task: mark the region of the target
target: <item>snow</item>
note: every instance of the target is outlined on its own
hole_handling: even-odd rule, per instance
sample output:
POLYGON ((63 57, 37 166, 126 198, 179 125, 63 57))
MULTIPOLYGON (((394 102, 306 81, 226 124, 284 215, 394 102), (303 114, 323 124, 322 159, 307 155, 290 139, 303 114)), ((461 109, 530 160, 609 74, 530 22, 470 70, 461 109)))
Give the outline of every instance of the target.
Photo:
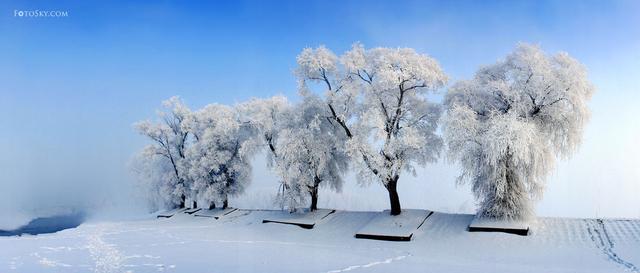
POLYGON ((417 229, 425 222, 432 212, 427 210, 420 210, 410 209, 408 210, 402 210, 401 214, 396 216, 390 215, 390 211, 386 210, 380 213, 356 233, 356 238, 363 238, 389 240, 402 241, 409 241, 411 238, 415 230, 417 229))
POLYGON ((279 215, 275 217, 270 217, 263 220, 263 223, 275 223, 296 225, 305 228, 309 229, 313 228, 316 223, 321 220, 325 218, 331 214, 335 212, 335 210, 324 209, 320 209, 310 212, 302 212, 304 213, 296 212, 283 215, 279 215))
POLYGON ((88 222, 76 228, 45 235, 14 237, 0 237, 0 272, 426 272, 639 272, 637 266, 640 262, 640 220, 613 220, 546 218, 538 218, 529 236, 519 236, 505 233, 467 232, 467 228, 474 215, 434 213, 414 233, 411 242, 395 242, 355 239, 353 235, 381 213, 337 211, 317 222, 313 229, 304 229, 290 225, 262 224, 263 219, 287 216, 287 211, 237 210, 241 212, 217 220, 180 213, 171 218, 149 219, 119 222, 88 222))

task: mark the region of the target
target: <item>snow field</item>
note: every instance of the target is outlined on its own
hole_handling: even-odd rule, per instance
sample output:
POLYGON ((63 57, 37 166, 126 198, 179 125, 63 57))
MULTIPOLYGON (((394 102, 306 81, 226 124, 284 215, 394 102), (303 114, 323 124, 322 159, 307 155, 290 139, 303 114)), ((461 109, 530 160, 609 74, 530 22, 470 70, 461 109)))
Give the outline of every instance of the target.
POLYGON ((474 215, 434 213, 415 231, 411 242, 395 242, 355 239, 353 235, 381 212, 360 212, 338 211, 318 221, 313 229, 304 229, 293 225, 261 224, 262 219, 280 217, 289 213, 281 211, 240 210, 218 220, 179 213, 172 218, 119 222, 90 222, 73 229, 45 235, 0 238, 0 272, 204 272, 331 272, 638 272, 637 265, 640 261, 640 220, 614 220, 539 218, 528 237, 502 233, 467 232, 467 228, 474 215))

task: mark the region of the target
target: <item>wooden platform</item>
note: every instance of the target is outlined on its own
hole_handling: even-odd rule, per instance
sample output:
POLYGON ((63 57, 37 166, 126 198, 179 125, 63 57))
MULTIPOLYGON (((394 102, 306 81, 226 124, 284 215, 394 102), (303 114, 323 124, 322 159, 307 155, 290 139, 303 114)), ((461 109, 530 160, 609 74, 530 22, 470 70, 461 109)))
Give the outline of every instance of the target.
POLYGON ((194 213, 194 216, 199 217, 207 217, 216 219, 216 220, 221 218, 234 212, 237 211, 237 208, 227 208, 225 209, 220 209, 204 210, 194 213))
POLYGON ((155 216, 158 218, 169 218, 173 216, 177 213, 180 213, 186 210, 185 208, 180 208, 182 209, 174 209, 161 212, 155 216))
POLYGON ((500 232, 519 235, 524 236, 528 236, 530 227, 528 222, 522 221, 508 220, 504 220, 489 218, 480 218, 476 217, 469 226, 468 229, 469 232, 500 232))
POLYGON ((426 210, 419 210, 409 209, 407 210, 402 210, 402 214, 395 216, 390 215, 390 211, 386 210, 380 213, 376 216, 355 234, 355 238, 380 240, 393 241, 410 241, 414 233, 427 219, 434 212, 426 210))
POLYGON ((323 209, 319 209, 313 212, 297 213, 291 213, 283 215, 280 217, 265 219, 261 223, 274 223, 283 224, 296 225, 306 229, 312 229, 316 223, 318 221, 325 218, 331 214, 335 212, 335 210, 323 209))
POLYGON ((184 213, 189 214, 190 214, 190 215, 195 213, 203 209, 201 208, 192 208, 185 210, 184 213))

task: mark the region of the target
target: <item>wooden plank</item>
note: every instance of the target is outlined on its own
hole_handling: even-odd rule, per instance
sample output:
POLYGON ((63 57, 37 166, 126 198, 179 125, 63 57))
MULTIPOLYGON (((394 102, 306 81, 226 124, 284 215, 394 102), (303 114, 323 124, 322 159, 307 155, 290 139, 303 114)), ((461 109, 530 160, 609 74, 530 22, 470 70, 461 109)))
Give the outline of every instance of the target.
POLYGON ((155 216, 158 218, 169 218, 173 216, 177 213, 183 212, 187 209, 183 208, 181 209, 174 209, 162 212, 155 216))
POLYGON ((506 220, 490 218, 482 218, 476 217, 469 226, 468 229, 469 232, 500 232, 518 235, 525 236, 529 234, 530 227, 528 222, 524 221, 510 220, 506 220))
POLYGON ((190 215, 195 213, 203 209, 201 208, 192 208, 185 210, 184 213, 189 214, 190 214, 190 215))
POLYGON ((228 208, 224 209, 202 210, 194 214, 194 216, 199 217, 207 217, 216 219, 216 220, 220 218, 230 214, 237 210, 237 208, 228 208))
POLYGON ((278 217, 266 219, 263 220, 262 223, 273 223, 295 225, 307 229, 311 229, 315 226, 316 222, 320 220, 325 218, 331 214, 335 212, 335 210, 321 209, 312 212, 300 213, 292 213, 278 217))

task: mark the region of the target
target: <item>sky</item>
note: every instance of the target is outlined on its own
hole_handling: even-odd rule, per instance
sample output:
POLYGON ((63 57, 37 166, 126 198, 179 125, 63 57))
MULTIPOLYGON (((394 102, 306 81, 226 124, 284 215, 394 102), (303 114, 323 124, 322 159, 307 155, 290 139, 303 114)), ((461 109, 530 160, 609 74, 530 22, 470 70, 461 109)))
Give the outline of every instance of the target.
MULTIPOLYGON (((536 43, 549 53, 565 51, 585 65, 597 90, 591 101, 592 117, 585 131, 583 146, 571 159, 561 161, 551 176, 544 197, 537 205, 538 214, 544 216, 583 217, 640 217, 640 149, 636 143, 640 138, 639 80, 640 76, 640 1, 173 1, 26 1, 10 0, 0 2, 0 205, 8 213, 32 215, 67 209, 125 208, 127 212, 142 210, 134 181, 127 166, 133 155, 149 142, 132 130, 133 122, 153 117, 162 100, 178 94, 194 109, 210 103, 234 104, 252 98, 283 94, 294 100, 297 96, 296 83, 292 73, 297 55, 303 48, 325 45, 340 55, 356 41, 368 47, 411 47, 438 60, 452 83, 472 76, 480 66, 493 63, 506 55, 520 42, 536 43), (53 10, 68 12, 66 17, 19 17, 16 11, 53 10)), ((453 182, 459 171, 455 165, 443 159, 439 163, 419 169, 416 178, 408 174, 401 178, 399 189, 403 205, 452 212, 473 212, 475 203, 468 187, 453 182)), ((376 184, 362 189, 350 175, 343 193, 322 192, 320 204, 345 209, 385 209, 388 202, 383 188, 376 184)), ((271 199, 277 188, 276 180, 259 155, 255 160, 254 181, 247 194, 235 201, 238 206, 255 207, 273 206, 271 199)))

